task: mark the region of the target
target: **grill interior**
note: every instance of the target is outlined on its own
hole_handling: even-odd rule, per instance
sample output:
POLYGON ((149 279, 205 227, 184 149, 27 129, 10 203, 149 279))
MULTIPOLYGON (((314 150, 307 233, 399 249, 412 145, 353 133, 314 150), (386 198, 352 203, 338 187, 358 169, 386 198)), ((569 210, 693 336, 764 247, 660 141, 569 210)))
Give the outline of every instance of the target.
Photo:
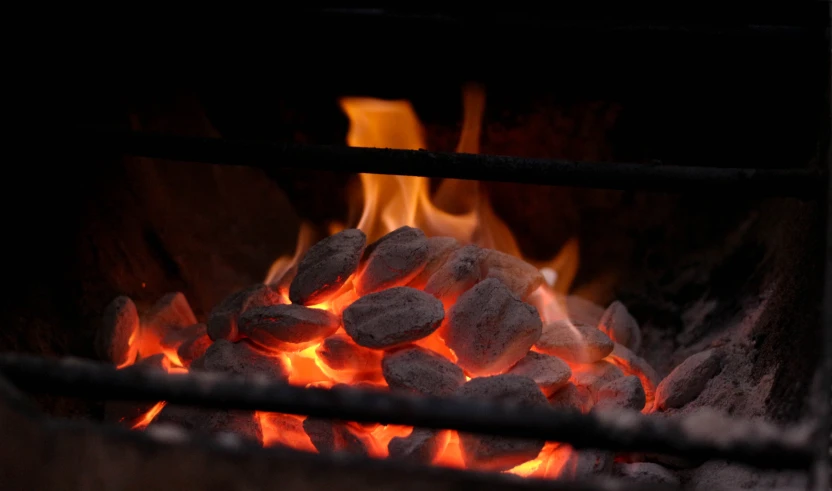
MULTIPOLYGON (((735 418, 771 421, 788 427, 817 417, 810 395, 821 357, 821 294, 823 287, 825 211, 823 106, 826 90, 823 30, 816 21, 773 26, 761 21, 704 28, 667 21, 599 23, 574 15, 558 21, 542 15, 532 27, 510 16, 502 19, 320 12, 297 14, 288 23, 352 39, 353 54, 304 50, 286 56, 319 60, 304 76, 265 76, 243 56, 228 65, 238 80, 216 77, 173 77, 143 85, 163 64, 150 65, 144 75, 84 98, 85 111, 73 110, 85 131, 66 140, 70 163, 45 180, 36 166, 26 168, 24 212, 7 217, 16 235, 8 281, 15 287, 4 310, 3 350, 36 354, 94 358, 92 341, 103 306, 118 294, 127 294, 145 308, 167 291, 183 291, 200 319, 228 292, 261 280, 275 256, 292 252, 300 220, 313 221, 323 235, 327 222, 345 218, 347 191, 363 160, 374 163, 372 151, 349 153, 352 167, 309 163, 295 147, 233 147, 207 159, 194 141, 150 143, 90 132, 89 126, 179 135, 314 145, 343 145, 347 125, 335 102, 338 96, 359 94, 411 100, 426 126, 429 151, 451 152, 459 135, 460 84, 473 78, 489 90, 481 153, 564 161, 641 164, 630 178, 608 178, 601 167, 595 181, 613 182, 594 190, 592 175, 575 184, 565 167, 550 178, 576 187, 497 182, 484 183, 497 213, 510 224, 524 253, 541 259, 575 235, 581 242, 581 264, 573 290, 601 304, 621 298, 640 321, 645 334, 644 355, 663 376, 689 355, 712 345, 731 345, 735 388, 715 388, 707 395, 735 418), (381 70, 371 48, 382 38, 402 51, 381 70), (785 170, 784 176, 731 179, 726 169, 785 170), (673 166, 694 167, 687 176, 649 179, 650 172, 673 166), (469 46, 469 39, 484 40, 464 56, 443 46, 469 46), (426 47, 416 35, 428 27, 438 29, 426 47), (74 188, 66 184, 83 164, 85 179, 74 188), (673 48, 671 58, 657 54, 657 39, 673 48), (481 36, 498 25, 502 36, 481 36), (417 69, 411 61, 431 54, 417 69), (553 46, 544 53, 526 46, 553 46)), ((242 402, 244 390, 221 386, 196 394, 162 381, 124 378, 92 367, 56 366, 4 354, 2 370, 20 388, 37 390, 36 402, 51 415, 87 420, 103 418, 102 393, 118 399, 145 386, 149 396, 209 404, 253 404, 276 410, 296 401, 303 414, 389 416, 374 397, 311 399, 294 392, 242 402)), ((588 416, 571 420, 584 436, 530 414, 520 421, 489 407, 489 416, 475 429, 533 436, 544 434, 619 450, 662 451, 689 457, 730 458, 762 466, 807 468, 819 459, 794 428, 760 436, 755 425, 721 448, 712 435, 694 435, 667 422, 641 422, 633 427, 588 416)), ((230 475, 291 476, 297 489, 427 483, 452 488, 482 477, 434 470, 416 480, 409 468, 362 462, 349 470, 336 460, 280 454, 299 467, 266 471, 271 452, 191 440, 189 458, 181 447, 165 448, 174 462, 222 462, 230 475), (344 480, 313 480, 315 466, 326 466, 344 480)), ((157 468, 165 476, 173 465, 147 456, 143 447, 159 445, 158 436, 125 435, 85 425, 26 420, 12 436, 42 442, 86 442, 75 463, 103 476, 94 459, 108 448, 130 448, 134 459, 117 478, 157 468)), ((438 414, 423 405, 404 414, 430 425, 463 424, 452 412, 438 414)), ((547 162, 514 161, 517 174, 545 166, 547 162)), ((496 487, 534 487, 489 476, 485 482, 496 487)), ((604 489, 601 483, 573 483, 563 489, 604 489)), ((82 483, 62 467, 66 482, 82 483)), ((58 450, 55 462, 73 462, 58 450)), ((16 198, 3 209, 22 209, 16 198)), ((401 153, 396 162, 419 158, 401 153)), ((226 478, 241 489, 246 481, 226 478)))

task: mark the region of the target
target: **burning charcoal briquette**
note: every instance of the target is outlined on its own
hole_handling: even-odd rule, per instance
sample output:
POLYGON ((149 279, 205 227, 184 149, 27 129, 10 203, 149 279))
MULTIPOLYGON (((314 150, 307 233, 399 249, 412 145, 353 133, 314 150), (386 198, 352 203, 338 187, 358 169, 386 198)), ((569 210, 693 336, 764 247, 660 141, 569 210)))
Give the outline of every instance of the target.
POLYGON ((303 423, 304 430, 319 453, 323 454, 328 453, 337 453, 341 452, 345 453, 361 455, 368 455, 368 450, 367 446, 361 437, 351 428, 345 423, 332 421, 324 419, 310 418, 306 418, 303 423))
POLYGON ((314 305, 323 301, 329 296, 339 290, 358 267, 366 245, 366 235, 358 229, 347 229, 324 239, 312 246, 307 252, 298 265, 296 274, 290 285, 289 294, 292 303, 306 305, 314 305))
POLYGON ((259 443, 262 441, 262 430, 259 421, 253 411, 242 411, 207 409, 185 406, 179 406, 167 404, 162 410, 152 424, 174 424, 191 431, 211 434, 225 432, 232 433, 259 443))
POLYGON ((508 287, 515 295, 524 300, 544 282, 543 276, 537 268, 517 257, 494 250, 489 250, 483 259, 485 278, 496 278, 508 287))
POLYGON ((175 350, 183 343, 207 333, 207 326, 204 324, 198 323, 179 329, 171 329, 164 333, 160 341, 161 346, 166 349, 175 350))
POLYGON ((240 315, 238 323, 239 334, 250 339, 257 344, 270 349, 292 351, 300 351, 335 333, 340 325, 340 319, 326 310, 316 309, 294 304, 249 308, 240 315))
POLYGON ((638 377, 634 376, 626 376, 608 382, 600 387, 595 396, 596 402, 592 410, 623 409, 642 410, 646 403, 645 392, 638 377))
POLYGON ((626 481, 642 484, 667 484, 679 486, 681 480, 673 472, 658 464, 645 462, 637 462, 635 463, 618 463, 614 464, 613 469, 614 474, 621 477, 626 481))
POLYGON ((197 323, 195 316, 185 296, 180 292, 173 292, 165 295, 157 301, 148 313, 143 320, 143 324, 162 333, 169 329, 175 329, 187 327, 197 323))
POLYGON ((207 334, 207 325, 199 323, 180 329, 168 330, 163 337, 160 344, 165 348, 171 350, 176 351, 183 366, 188 367, 193 360, 202 356, 210 345, 211 341, 207 334))
POLYGON ((265 285, 257 284, 229 295, 213 308, 208 317, 207 323, 208 335, 213 340, 225 339, 231 341, 238 341, 240 337, 238 329, 238 319, 242 312, 251 307, 267 306, 281 303, 281 298, 278 294, 265 285))
POLYGON ((203 333, 184 342, 177 347, 177 354, 181 362, 184 367, 189 367, 193 361, 202 356, 212 344, 210 337, 203 331, 203 333))
POLYGON ((334 370, 350 370, 360 374, 380 371, 383 352, 359 346, 353 342, 349 336, 343 333, 339 333, 325 339, 316 349, 316 353, 321 361, 328 367, 334 370))
POLYGON ((465 382, 465 376, 461 368, 435 352, 419 347, 413 346, 385 354, 382 363, 382 372, 385 380, 390 388, 394 390, 404 390, 423 395, 450 395, 461 385, 465 382))
POLYGON ((572 381, 577 386, 586 388, 594 396, 602 386, 606 383, 625 376, 626 374, 618 367, 612 363, 604 360, 589 364, 584 364, 573 366, 573 372, 572 381))
POLYGON ((446 305, 451 305, 463 294, 486 277, 482 268, 482 260, 487 255, 487 251, 474 245, 467 245, 451 253, 447 259, 433 274, 428 280, 425 286, 424 291, 438 298, 446 305))
POLYGON ((556 357, 540 353, 529 351, 527 355, 511 368, 507 373, 529 377, 537 383, 540 388, 547 397, 551 395, 567 384, 571 376, 571 370, 565 362, 556 357))
POLYGON ((250 377, 264 377, 284 381, 288 379, 289 369, 286 361, 283 357, 271 356, 260 351, 245 341, 235 343, 225 340, 217 340, 208 348, 203 356, 193 361, 190 368, 195 371, 210 372, 219 372, 250 377))
POLYGON ((627 373, 638 376, 641 379, 643 388, 645 392, 647 403, 652 407, 655 396, 655 390, 661 380, 658 374, 646 360, 636 355, 629 349, 617 343, 616 343, 613 351, 610 356, 615 363, 627 373))
POLYGON ((428 256, 425 265, 419 273, 407 285, 415 288, 424 289, 429 279, 447 260, 452 254, 462 246, 456 239, 449 237, 441 237, 432 237, 428 238, 428 256))
MULTIPOLYGON (((504 471, 537 457, 544 445, 544 441, 498 437, 460 433, 459 437, 464 461, 467 467, 481 470, 504 471)), ((467 382, 456 391, 455 395, 467 398, 510 403, 522 406, 543 406, 547 404, 546 398, 532 379, 522 376, 506 374, 488 377, 475 378, 467 382)))
POLYGON ((139 326, 139 319, 136 307, 132 300, 125 296, 118 296, 104 310, 102 317, 102 322, 96 334, 94 345, 97 354, 101 359, 109 361, 118 367, 135 360, 137 352, 136 347, 131 345, 130 341, 138 334, 139 326))
POLYGON ((591 363, 601 360, 612 352, 614 345, 608 336, 595 327, 577 324, 564 320, 547 324, 544 328, 535 345, 539 351, 556 356, 566 361, 576 363, 591 363))
POLYGON ((598 329, 605 333, 615 342, 622 345, 635 352, 637 352, 640 348, 642 340, 641 331, 638 323, 629 312, 624 304, 618 301, 613 301, 606 310, 598 324, 598 329))
POLYGON ((457 364, 472 376, 480 376, 502 373, 525 356, 541 335, 542 323, 536 309, 518 298, 499 280, 492 278, 481 282, 461 296, 449 312, 445 340, 447 345, 458 357, 457 364))
POLYGON ((552 407, 566 409, 572 409, 584 412, 589 411, 593 405, 593 397, 588 389, 570 382, 549 397, 549 402, 552 407))
POLYGON ((444 310, 441 302, 425 292, 408 287, 395 287, 390 289, 364 296, 345 309, 343 313, 343 323, 346 333, 360 346, 377 349, 391 348, 409 343, 428 336, 438 328, 444 318, 444 310))
POLYGON ((710 349, 691 356, 675 368, 658 386, 655 393, 655 409, 678 408, 683 406, 697 397, 705 387, 708 381, 716 375, 721 369, 721 357, 716 350, 710 349))
POLYGON ((415 428, 410 435, 403 437, 395 437, 391 439, 388 445, 389 458, 404 460, 415 463, 428 464, 432 462, 443 450, 448 440, 447 433, 442 431, 430 429, 415 428))
POLYGON ((360 269, 355 282, 355 290, 361 296, 395 286, 405 285, 421 272, 427 262, 429 245, 427 238, 420 229, 404 226, 389 233, 370 245, 367 249, 365 262, 360 269))

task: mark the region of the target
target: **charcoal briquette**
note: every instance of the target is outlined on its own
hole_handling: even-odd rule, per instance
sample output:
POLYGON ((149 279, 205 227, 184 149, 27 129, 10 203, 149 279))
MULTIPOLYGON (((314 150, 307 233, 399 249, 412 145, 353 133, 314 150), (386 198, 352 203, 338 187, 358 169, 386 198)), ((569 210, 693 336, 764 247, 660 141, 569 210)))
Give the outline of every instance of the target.
POLYGON ((418 394, 439 396, 452 394, 455 390, 465 382, 465 376, 462 369, 450 361, 435 352, 416 346, 412 346, 393 351, 385 354, 382 363, 382 372, 385 380, 391 390, 402 390, 418 394))
POLYGON ((358 267, 366 246, 366 236, 360 229, 347 229, 322 240, 313 245, 299 262, 296 273, 289 288, 289 297, 294 304, 309 305, 314 305, 326 300, 329 296, 338 291, 358 267))
POLYGON ((568 383, 572 373, 570 368, 564 361, 557 357, 531 351, 522 359, 509 369, 507 373, 529 377, 537 383, 540 388, 547 397, 551 395, 563 387, 568 383))
POLYGON ((535 345, 539 351, 558 357, 568 362, 579 363, 591 363, 601 360, 612 352, 614 345, 611 339, 596 327, 579 324, 574 324, 568 320, 561 320, 546 325, 535 345))
POLYGON ((683 406, 697 397, 705 387, 708 381, 716 375, 721 369, 721 357, 719 352, 713 349, 709 349, 696 354, 689 357, 671 371, 657 387, 655 393, 655 409, 678 408, 683 406))
POLYGON ((624 304, 619 301, 614 301, 607 308, 598 324, 598 329, 608 335, 614 342, 624 346, 634 352, 638 352, 640 348, 642 340, 641 330, 638 323, 628 310, 624 304))
POLYGON ((573 373, 571 381, 576 385, 587 389, 595 397, 599 389, 605 384, 626 375, 621 369, 614 364, 606 360, 602 360, 594 363, 575 365, 572 367, 573 373))
POLYGON ((452 252, 447 259, 430 277, 423 290, 441 300, 444 305, 453 305, 461 295, 486 277, 482 267, 482 260, 487 255, 487 251, 474 245, 467 245, 452 252))
POLYGON ((482 258, 483 263, 482 267, 486 278, 494 278, 500 280, 513 293, 521 299, 524 300, 544 282, 543 276, 537 268, 517 257, 495 250, 488 250, 486 255, 482 258))
POLYGON ((261 443, 262 439, 262 430, 259 421, 253 411, 246 411, 211 409, 172 405, 168 404, 162 410, 151 425, 174 424, 193 432, 213 434, 220 433, 233 433, 246 439, 261 443))
POLYGON ((250 307, 240 315, 238 322, 239 333, 241 337, 246 337, 258 345, 274 350, 291 351, 300 351, 335 333, 340 325, 340 320, 334 314, 322 309, 316 309, 294 304, 250 307))
POLYGON ((492 278, 481 282, 461 296, 449 312, 447 326, 444 333, 446 344, 458 357, 457 364, 472 376, 492 375, 503 372, 523 358, 541 335, 542 323, 537 311, 534 307, 524 302, 515 295, 499 280, 492 278))
POLYGON ((245 341, 235 343, 225 340, 217 340, 206 351, 204 355, 192 362, 190 368, 195 371, 210 372, 217 372, 248 377, 265 377, 276 380, 284 381, 288 379, 289 367, 285 358, 264 353, 245 341))
POLYGON ((187 327, 197 323, 195 316, 185 296, 180 292, 172 292, 165 295, 158 300, 144 318, 142 324, 146 327, 157 331, 162 334, 171 329, 177 329, 187 327))
POLYGON ((303 428, 318 452, 322 454, 339 453, 345 453, 359 455, 368 455, 368 446, 360 435, 345 423, 323 419, 313 418, 306 418, 303 423, 303 428))
POLYGON ((403 226, 387 234, 374 243, 367 247, 366 256, 354 283, 356 292, 362 296, 392 287, 405 285, 421 272, 428 260, 429 243, 427 238, 421 230, 411 227, 403 226))
POLYGON ((586 387, 578 386, 570 382, 557 391, 548 398, 549 404, 553 407, 561 409, 571 409, 586 413, 593 407, 593 397, 590 391, 586 387))
POLYGON ((370 294, 360 298, 343 311, 343 324, 346 332, 356 344, 364 347, 378 349, 390 348, 406 344, 428 336, 438 328, 444 318, 444 310, 440 301, 425 292, 409 287, 396 287, 370 294))
POLYGON ((225 298, 211 310, 208 316, 207 323, 207 331, 210 338, 215 341, 221 339, 232 341, 238 341, 240 337, 238 330, 238 319, 242 312, 251 307, 271 305, 281 303, 282 300, 278 294, 267 286, 262 284, 257 284, 233 293, 225 298))
POLYGON ((462 247, 460 243, 454 238, 440 236, 428 238, 428 251, 427 260, 421 271, 407 285, 415 288, 424 289, 429 279, 448 259, 455 251, 462 247))
POLYGON ((391 439, 388 445, 388 451, 390 459, 396 459, 414 463, 425 464, 432 463, 437 456, 444 450, 448 440, 447 432, 438 430, 431 429, 415 428, 410 435, 403 437, 395 437, 391 439))
POLYGON ((118 296, 103 311, 101 324, 96 334, 94 345, 97 354, 101 359, 109 361, 119 367, 136 359, 137 350, 135 345, 131 345, 130 341, 138 335, 140 324, 136 306, 130 298, 125 296, 118 296))
POLYGON ((643 409, 646 401, 645 394, 642 384, 638 377, 630 375, 618 378, 602 385, 597 392, 595 398, 596 402, 592 410, 625 409, 637 410, 639 411, 643 409))
POLYGON ((321 361, 328 367, 334 370, 346 370, 353 371, 359 374, 376 372, 380 371, 383 352, 378 350, 363 347, 358 345, 345 333, 338 333, 325 339, 316 349, 316 353, 321 361))

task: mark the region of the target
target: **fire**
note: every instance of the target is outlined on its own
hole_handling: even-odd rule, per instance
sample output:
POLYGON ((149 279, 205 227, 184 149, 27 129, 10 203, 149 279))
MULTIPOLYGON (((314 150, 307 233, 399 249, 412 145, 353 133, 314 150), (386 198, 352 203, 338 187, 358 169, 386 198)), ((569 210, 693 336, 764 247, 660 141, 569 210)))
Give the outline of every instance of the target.
POLYGON ((147 427, 156 417, 159 414, 166 404, 164 401, 157 403, 140 418, 132 427, 132 429, 137 430, 143 429, 147 427))
MULTIPOLYGON (((354 214, 357 224, 330 223, 329 233, 336 233, 349 226, 361 229, 371 242, 402 226, 419 227, 429 236, 450 236, 465 244, 474 244, 523 258, 520 249, 508 226, 497 216, 479 182, 446 179, 431 193, 430 179, 422 177, 360 174, 363 208, 354 214)), ((425 131, 410 102, 348 97, 339 101, 350 122, 346 143, 358 147, 381 147, 416 150, 426 148, 425 131)), ((568 321, 570 312, 564 299, 576 274, 579 262, 579 243, 573 238, 552 259, 541 261, 525 260, 541 269, 546 280, 527 300, 537 308, 543 322, 568 321)), ((338 384, 386 388, 380 365, 376 371, 335 370, 326 365, 319 356, 317 344, 295 353, 283 353, 290 369, 289 383, 301 386, 330 388, 338 384)), ((279 445, 310 452, 317 451, 303 428, 304 416, 259 412, 255 414, 262 430, 264 446, 279 445)), ((463 124, 457 152, 478 153, 486 91, 479 85, 467 85, 464 90, 463 124)), ((287 278, 291 279, 296 265, 315 240, 315 229, 308 223, 300 227, 296 249, 292 255, 276 259, 263 282, 277 289, 281 303, 290 304, 287 278)), ((538 456, 505 472, 523 476, 557 476, 571 452, 570 447, 548 442, 538 456)), ((393 438, 409 436, 413 428, 390 425, 363 425, 344 423, 347 429, 367 445, 370 456, 387 457, 388 445, 393 438)), ((151 329, 142 329, 138 336, 129 342, 136 347, 139 360, 162 352, 166 358, 166 369, 171 372, 186 371, 176 351, 162 346, 160 336, 151 329)), ((433 464, 457 468, 465 468, 459 435, 454 431, 445 430, 438 433, 440 451, 433 464)), ((358 298, 350 278, 334 295, 311 308, 327 310, 337 315, 358 298)), ((440 336, 441 329, 414 344, 431 350, 454 362, 458 359, 440 336)), ((158 402, 134 427, 140 429, 146 427, 164 407, 165 402, 158 402)), ((627 372, 624 360, 612 360, 627 372)))

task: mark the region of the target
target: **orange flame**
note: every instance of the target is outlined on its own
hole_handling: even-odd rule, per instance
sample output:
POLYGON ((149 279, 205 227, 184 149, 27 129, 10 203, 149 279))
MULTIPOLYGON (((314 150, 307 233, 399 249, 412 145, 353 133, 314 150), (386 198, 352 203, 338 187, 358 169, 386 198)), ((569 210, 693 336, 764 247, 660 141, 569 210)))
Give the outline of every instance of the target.
POLYGON ((157 403, 149 410, 143 415, 140 418, 132 427, 132 429, 137 430, 145 429, 159 414, 166 404, 167 403, 163 401, 157 403))

